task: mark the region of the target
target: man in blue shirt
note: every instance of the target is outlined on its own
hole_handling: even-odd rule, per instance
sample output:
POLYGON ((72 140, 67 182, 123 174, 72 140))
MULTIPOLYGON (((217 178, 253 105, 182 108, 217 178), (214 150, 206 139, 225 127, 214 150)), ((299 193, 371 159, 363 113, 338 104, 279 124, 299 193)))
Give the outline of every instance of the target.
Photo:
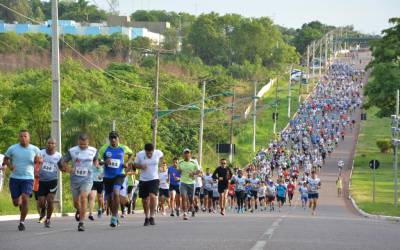
POLYGON ((285 202, 286 198, 286 192, 287 188, 283 181, 284 180, 279 180, 279 184, 276 189, 277 189, 277 197, 279 212, 285 202))
POLYGON ((103 180, 105 189, 105 193, 107 200, 107 204, 111 204, 111 209, 112 215, 110 225, 112 227, 116 227, 118 224, 118 210, 120 202, 120 191, 125 180, 125 170, 128 166, 132 160, 133 153, 131 149, 126 146, 119 143, 119 136, 116 131, 112 131, 109 135, 109 139, 110 143, 103 145, 99 152, 99 158, 104 161, 104 175, 103 180), (129 157, 125 163, 125 156, 129 157))
POLYGON ((169 167, 168 168, 168 175, 170 183, 170 188, 169 186, 170 194, 170 198, 171 214, 170 214, 173 218, 174 214, 174 208, 176 211, 177 216, 179 216, 180 198, 180 173, 177 168, 178 163, 179 159, 175 157, 173 160, 173 165, 169 167))
POLYGON ((32 193, 34 176, 34 164, 39 164, 42 160, 39 148, 30 144, 30 133, 26 130, 21 130, 19 134, 19 144, 15 144, 10 147, 5 154, 3 165, 8 166, 12 172, 9 183, 9 187, 11 194, 13 205, 20 208, 20 222, 18 226, 19 231, 24 231, 25 229, 24 221, 28 212, 28 206, 29 198, 32 193))

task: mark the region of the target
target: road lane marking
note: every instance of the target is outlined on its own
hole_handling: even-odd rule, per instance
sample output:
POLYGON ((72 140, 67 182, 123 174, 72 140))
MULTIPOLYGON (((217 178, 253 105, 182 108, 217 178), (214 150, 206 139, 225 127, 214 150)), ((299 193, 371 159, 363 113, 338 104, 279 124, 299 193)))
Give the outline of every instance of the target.
POLYGON ((262 250, 266 244, 266 241, 257 241, 255 245, 250 249, 252 250, 262 250))

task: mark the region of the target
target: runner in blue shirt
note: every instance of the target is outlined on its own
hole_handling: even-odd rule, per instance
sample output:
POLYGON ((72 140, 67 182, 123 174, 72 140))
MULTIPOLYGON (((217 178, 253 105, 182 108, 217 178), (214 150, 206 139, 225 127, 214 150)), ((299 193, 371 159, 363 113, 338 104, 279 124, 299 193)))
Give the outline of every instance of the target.
POLYGON ((172 217, 175 216, 174 211, 176 211, 176 215, 179 216, 180 200, 180 174, 177 168, 179 160, 176 156, 173 160, 173 165, 169 166, 168 169, 168 176, 170 183, 169 189, 170 193, 170 198, 171 214, 170 214, 172 217))

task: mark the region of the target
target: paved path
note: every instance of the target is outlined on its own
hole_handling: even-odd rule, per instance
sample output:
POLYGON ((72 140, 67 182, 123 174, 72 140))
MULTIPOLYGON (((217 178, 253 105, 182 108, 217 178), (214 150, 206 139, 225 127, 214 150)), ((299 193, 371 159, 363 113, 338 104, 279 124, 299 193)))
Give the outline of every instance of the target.
MULTIPOLYGON (((345 174, 350 169, 357 133, 357 128, 341 143, 323 168, 320 176, 322 181, 321 197, 317 211, 317 216, 311 216, 309 211, 304 211, 299 205, 298 196, 294 196, 296 201, 293 207, 286 207, 279 213, 259 212, 255 214, 240 214, 228 213, 225 217, 215 214, 200 214, 195 218, 185 221, 167 216, 156 218, 157 226, 142 227, 143 219, 142 215, 133 215, 123 220, 120 227, 113 229, 108 226, 108 218, 86 223, 87 231, 82 233, 77 232, 76 223, 73 218, 55 218, 51 229, 45 229, 42 224, 38 224, 34 221, 27 222, 27 232, 17 232, 16 221, 0 222, 0 249, 19 250, 17 249, 32 250, 49 248, 58 250, 69 249, 91 249, 95 250, 106 249, 112 250, 125 249, 169 249, 173 250, 182 249, 289 249, 304 250, 321 249, 325 250, 350 249, 370 250, 381 249, 400 249, 400 224, 392 222, 373 220, 362 218, 349 206, 346 198, 336 196, 335 182, 337 175, 337 159, 343 159, 346 163, 345 174)), ((359 112, 354 116, 359 124, 359 112)))

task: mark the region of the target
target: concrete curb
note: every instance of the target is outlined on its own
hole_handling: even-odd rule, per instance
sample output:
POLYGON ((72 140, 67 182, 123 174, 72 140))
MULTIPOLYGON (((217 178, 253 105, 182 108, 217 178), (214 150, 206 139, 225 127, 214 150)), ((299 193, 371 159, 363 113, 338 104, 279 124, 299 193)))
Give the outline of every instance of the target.
POLYGON ((369 219, 381 220, 395 222, 400 223, 400 217, 390 216, 379 215, 371 214, 368 213, 359 208, 355 201, 351 195, 351 180, 354 167, 354 159, 353 161, 352 168, 351 168, 349 180, 349 197, 348 197, 356 211, 362 216, 369 219))

